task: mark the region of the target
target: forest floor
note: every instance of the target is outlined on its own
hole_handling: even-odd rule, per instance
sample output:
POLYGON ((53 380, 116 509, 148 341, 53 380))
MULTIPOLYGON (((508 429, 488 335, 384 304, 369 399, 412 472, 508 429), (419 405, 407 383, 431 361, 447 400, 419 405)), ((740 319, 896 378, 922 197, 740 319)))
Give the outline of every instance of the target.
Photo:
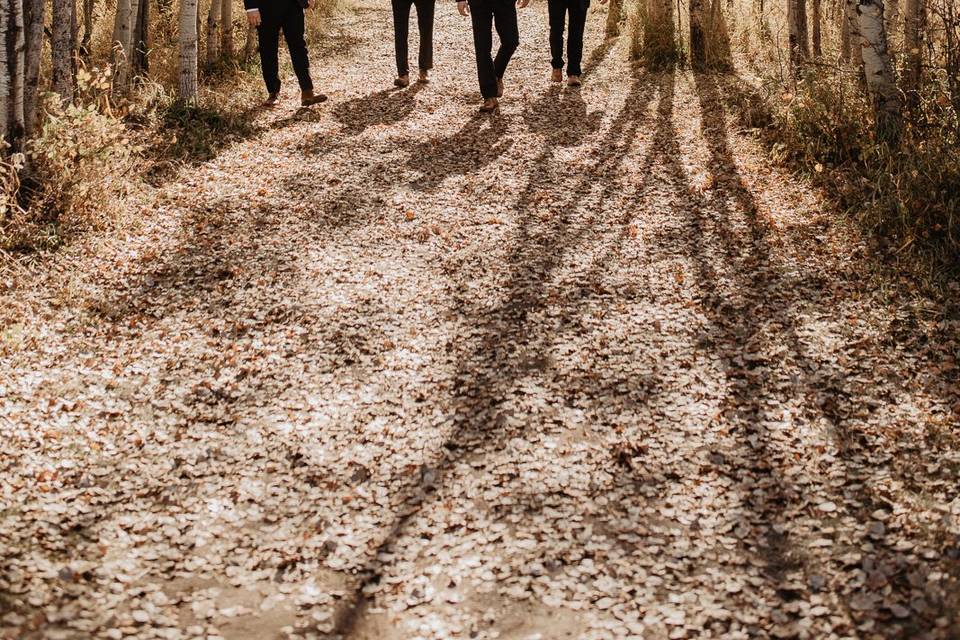
POLYGON ((141 195, 137 223, 120 236, 93 235, 3 278, 0 296, 0 638, 118 638, 580 639, 623 638, 960 638, 960 455, 957 323, 872 257, 865 240, 801 179, 774 165, 733 108, 740 85, 729 78, 679 70, 652 74, 628 63, 623 42, 601 40, 602 17, 591 13, 584 88, 550 87, 544 3, 521 12, 522 45, 508 73, 501 115, 480 117, 469 26, 451 4, 437 7, 437 70, 431 84, 393 91, 390 5, 368 3, 334 20, 336 45, 313 65, 331 102, 309 111, 297 110, 291 81, 281 109, 256 115, 260 133, 141 195))

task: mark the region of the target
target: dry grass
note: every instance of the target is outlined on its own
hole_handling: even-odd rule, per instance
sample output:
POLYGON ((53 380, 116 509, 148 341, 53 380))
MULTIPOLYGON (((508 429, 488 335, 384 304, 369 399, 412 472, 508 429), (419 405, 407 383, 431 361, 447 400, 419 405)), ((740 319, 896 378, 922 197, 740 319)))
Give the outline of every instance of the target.
MULTIPOLYGON (((90 50, 78 77, 78 104, 65 108, 53 99, 44 104, 39 135, 30 142, 26 155, 13 161, 24 165, 18 169, 10 161, 0 166, 0 250, 20 252, 57 247, 73 231, 107 227, 114 219, 124 194, 139 181, 160 182, 181 164, 208 161, 227 145, 256 133, 250 107, 259 103, 262 91, 258 59, 243 57, 248 28, 242 2, 235 0, 234 12, 233 47, 237 57, 206 66, 206 43, 201 41, 200 95, 196 105, 183 105, 175 94, 178 66, 177 3, 162 3, 152 9, 150 30, 152 45, 147 73, 135 79, 131 88, 122 92, 111 86, 112 41, 114 2, 94 5, 94 29, 90 36, 90 50)), ((325 21, 333 12, 348 5, 337 0, 322 0, 307 16, 307 38, 314 43, 323 37, 325 21)), ((209 2, 200 3, 202 40, 209 2)), ((44 86, 49 82, 49 69, 42 69, 44 86)))
MULTIPOLYGON (((801 169, 830 194, 842 208, 872 233, 878 249, 929 274, 957 276, 960 263, 960 230, 957 219, 960 206, 960 133, 957 106, 960 101, 948 70, 956 50, 947 36, 953 32, 940 15, 930 29, 932 39, 925 63, 925 76, 918 107, 906 117, 899 144, 889 145, 876 140, 872 108, 854 63, 842 62, 841 12, 824 2, 822 28, 823 57, 812 61, 802 74, 791 74, 788 64, 786 16, 780 3, 767 3, 762 14, 755 3, 738 1, 723 6, 723 16, 740 68, 753 82, 732 77, 726 99, 735 104, 748 126, 768 125, 766 138, 774 158, 801 169)), ((903 63, 901 17, 891 23, 891 48, 898 66, 903 63)))

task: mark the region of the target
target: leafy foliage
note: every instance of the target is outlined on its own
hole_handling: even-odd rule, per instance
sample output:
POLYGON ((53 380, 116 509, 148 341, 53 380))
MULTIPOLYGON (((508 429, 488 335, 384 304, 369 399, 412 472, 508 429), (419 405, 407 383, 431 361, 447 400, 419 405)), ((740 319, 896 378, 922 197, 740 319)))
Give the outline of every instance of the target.
POLYGON ((27 179, 23 186, 8 180, 8 207, 11 212, 21 206, 19 215, 9 217, 4 243, 8 248, 23 249, 32 246, 42 247, 56 244, 64 230, 104 226, 112 218, 118 197, 126 190, 128 175, 142 149, 131 139, 125 125, 113 112, 109 96, 110 72, 106 70, 82 71, 78 75, 79 100, 65 106, 55 93, 44 96, 44 119, 39 135, 30 142, 23 160, 27 179))

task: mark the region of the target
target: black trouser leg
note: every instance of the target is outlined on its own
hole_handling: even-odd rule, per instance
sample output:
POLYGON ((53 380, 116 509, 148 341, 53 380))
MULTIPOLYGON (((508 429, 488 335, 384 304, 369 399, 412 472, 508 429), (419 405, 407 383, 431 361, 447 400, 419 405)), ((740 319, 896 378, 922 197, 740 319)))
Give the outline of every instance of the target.
POLYGON ((493 24, 493 13, 492 0, 473 0, 470 4, 470 11, 473 29, 476 59, 480 89, 482 95, 485 99, 496 97, 497 91, 497 78, 494 61, 491 55, 493 42, 492 32, 493 24))
POLYGON ((408 52, 409 22, 412 0, 392 0, 392 5, 394 25, 396 62, 398 76, 406 76, 409 72, 408 52))
POLYGON ((278 56, 280 31, 281 27, 279 23, 272 21, 268 22, 264 21, 257 27, 259 49, 260 53, 262 72, 268 93, 278 93, 280 89, 279 67, 278 56))
POLYGON ((297 5, 288 9, 285 13, 282 26, 284 35, 289 51, 294 70, 301 90, 305 92, 314 90, 310 74, 308 52, 305 40, 305 23, 303 10, 297 5))
POLYGON ((583 51, 583 42, 585 26, 589 5, 589 0, 571 0, 569 6, 569 29, 567 46, 568 62, 567 76, 579 76, 582 72, 581 66, 583 51))
POLYGON ((517 10, 513 0, 494 0, 494 21, 501 44, 494 62, 495 71, 497 78, 502 79, 511 58, 519 46, 519 38, 517 10))
POLYGON ((564 32, 566 20, 567 6, 566 0, 548 0, 549 30, 549 38, 551 53, 551 64, 553 69, 562 69, 564 65, 563 53, 564 43, 564 32))
POLYGON ((429 70, 433 68, 433 30, 436 0, 415 0, 417 10, 418 26, 420 42, 419 46, 418 65, 419 69, 424 70, 429 70))

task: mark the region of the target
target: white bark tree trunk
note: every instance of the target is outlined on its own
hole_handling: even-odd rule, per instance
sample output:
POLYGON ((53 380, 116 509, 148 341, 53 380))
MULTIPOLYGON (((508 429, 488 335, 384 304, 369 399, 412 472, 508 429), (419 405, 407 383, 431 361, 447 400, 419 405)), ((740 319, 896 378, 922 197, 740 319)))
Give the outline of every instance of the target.
POLYGON ((74 44, 73 31, 75 4, 75 0, 53 0, 52 29, 52 73, 53 89, 61 98, 65 102, 72 102, 74 95, 74 53, 73 48, 74 44))
POLYGON ((867 86, 873 98, 877 123, 877 133, 880 138, 889 140, 897 138, 900 127, 900 99, 895 82, 892 62, 888 49, 885 29, 883 0, 859 0, 857 7, 857 23, 861 55, 867 86))
POLYGON ((45 4, 44 0, 24 0, 23 7, 25 57, 24 114, 25 120, 24 124, 26 136, 31 136, 36 126, 40 76, 41 59, 44 39, 44 22, 45 4))
POLYGON ((181 0, 179 20, 179 93, 182 100, 193 103, 196 99, 198 90, 198 0, 181 0))
POLYGON ((220 0, 211 0, 210 8, 208 13, 206 35, 206 62, 207 68, 212 68, 218 60, 220 53, 219 41, 220 31, 220 16, 222 4, 220 0))
POLYGON ((136 33, 136 27, 138 23, 139 17, 140 4, 139 0, 129 0, 130 7, 129 24, 129 28, 127 32, 127 39, 124 44, 127 54, 132 75, 133 62, 135 55, 134 44, 136 33))
POLYGON ((0 133, 9 146, 7 150, 16 152, 21 149, 25 129, 24 106, 25 71, 25 41, 23 15, 23 0, 0 0, 0 133))
POLYGON ((130 71, 131 53, 129 45, 131 41, 132 24, 131 20, 132 14, 131 6, 133 0, 117 0, 113 37, 114 88, 121 93, 125 93, 130 77, 130 71))
POLYGON ((221 42, 222 56, 228 60, 232 60, 235 55, 234 41, 233 4, 232 0, 222 0, 221 13, 222 30, 221 33, 221 42))

